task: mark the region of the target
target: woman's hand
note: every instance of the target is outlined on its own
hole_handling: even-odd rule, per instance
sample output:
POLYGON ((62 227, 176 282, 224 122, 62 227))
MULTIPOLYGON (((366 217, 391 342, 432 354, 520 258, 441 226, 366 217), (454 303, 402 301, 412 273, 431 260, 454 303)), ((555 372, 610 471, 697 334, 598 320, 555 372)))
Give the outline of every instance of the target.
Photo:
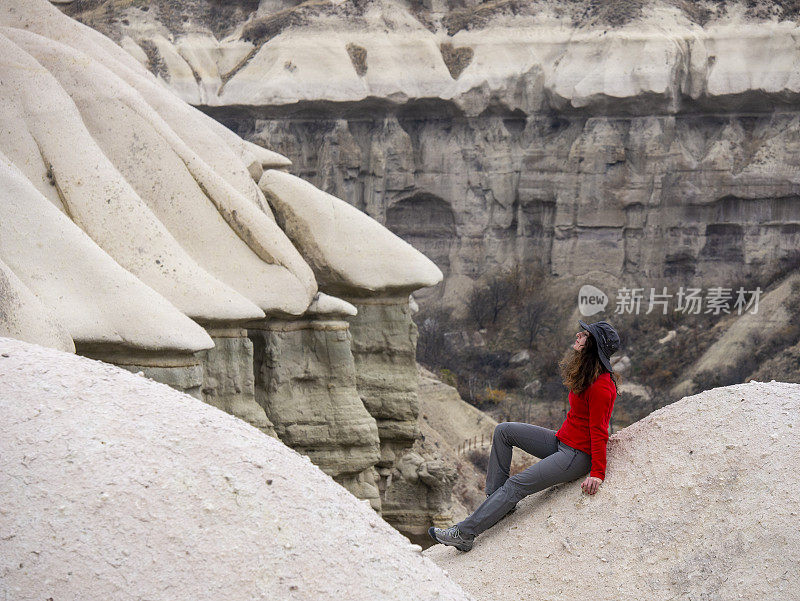
POLYGON ((604 481, 596 477, 588 476, 581 486, 583 491, 590 495, 595 494, 598 490, 600 485, 604 481))

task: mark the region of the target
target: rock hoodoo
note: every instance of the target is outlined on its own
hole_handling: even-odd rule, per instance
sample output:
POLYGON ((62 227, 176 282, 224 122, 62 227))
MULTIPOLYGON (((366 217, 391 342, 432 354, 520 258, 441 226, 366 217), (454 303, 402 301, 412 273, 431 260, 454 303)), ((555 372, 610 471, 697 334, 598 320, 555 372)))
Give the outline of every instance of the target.
POLYGON ((69 18, 45 0, 9 1, 0 5, 0 45, 7 59, 1 68, 0 86, 7 101, 0 134, 3 186, 0 249, 2 284, 0 333, 71 350, 147 375, 226 411, 310 455, 323 470, 379 510, 386 472, 418 436, 414 329, 407 306, 410 292, 440 282, 442 273, 431 261, 365 214, 280 170, 292 164, 285 157, 246 141, 175 96, 129 54, 106 37, 69 18), (328 219, 340 220, 340 227, 324 223, 328 219), (377 313, 361 307, 381 306, 377 313))
POLYGON ((237 419, 167 387, 101 362, 8 339, 0 339, 0 471, 4 475, 0 487, 0 591, 18 601, 50 598, 170 600, 178 596, 201 600, 310 600, 470 599, 431 562, 416 547, 301 455, 237 419))
POLYGON ((579 481, 558 486, 524 499, 515 513, 478 537, 472 551, 463 554, 450 547, 436 546, 425 552, 477 599, 578 598, 590 587, 593 597, 620 600, 691 598, 759 599, 794 595, 800 583, 795 559, 800 551, 800 538, 794 476, 800 469, 800 384, 754 382, 712 389, 683 399, 616 433, 609 441, 608 477, 594 498, 581 493, 579 481))

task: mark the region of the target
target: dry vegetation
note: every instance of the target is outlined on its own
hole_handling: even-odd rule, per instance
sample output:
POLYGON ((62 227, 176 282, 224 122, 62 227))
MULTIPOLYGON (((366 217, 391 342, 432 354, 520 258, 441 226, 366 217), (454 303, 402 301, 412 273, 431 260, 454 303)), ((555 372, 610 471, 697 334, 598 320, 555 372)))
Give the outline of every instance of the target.
POLYGON ((351 61, 357 74, 361 77, 365 76, 367 72, 367 50, 361 46, 351 43, 346 46, 346 48, 351 61))
POLYGON ((458 319, 447 309, 438 309, 418 314, 417 321, 419 329, 418 360, 460 391, 462 398, 490 414, 499 421, 516 420, 558 425, 562 417, 560 400, 567 395, 558 376, 557 363, 566 349, 565 342, 556 332, 556 323, 563 318, 563 303, 557 303, 552 280, 541 267, 517 268, 495 276, 476 288, 468 300, 466 315, 458 319), (530 361, 516 355, 523 351, 529 352, 530 361))
POLYGON ((169 72, 165 63, 155 43, 150 40, 140 40, 139 45, 145 53, 148 60, 147 69, 156 75, 161 77, 167 81, 169 81, 169 72))
POLYGON ((471 62, 474 54, 473 48, 467 46, 456 48, 450 43, 442 43, 440 46, 440 51, 443 59, 453 79, 457 79, 471 62))
POLYGON ((173 32, 181 32, 186 22, 201 23, 208 27, 218 38, 223 37, 249 18, 258 8, 259 0, 228 0, 224 2, 217 0, 190 0, 179 2, 172 0, 75 0, 71 3, 59 5, 63 12, 115 39, 119 39, 122 33, 121 26, 126 25, 129 11, 136 10, 153 13, 153 17, 173 32))

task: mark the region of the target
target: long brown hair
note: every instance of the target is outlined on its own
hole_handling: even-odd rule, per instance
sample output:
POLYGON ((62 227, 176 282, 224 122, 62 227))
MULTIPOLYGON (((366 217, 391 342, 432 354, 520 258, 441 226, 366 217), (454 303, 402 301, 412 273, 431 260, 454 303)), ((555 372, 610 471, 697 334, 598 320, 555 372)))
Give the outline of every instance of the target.
MULTIPOLYGON (((560 375, 565 386, 575 394, 580 395, 603 373, 608 371, 600 360, 596 343, 594 337, 589 332, 584 346, 579 352, 570 347, 559 362, 560 375)), ((619 373, 611 371, 611 377, 617 387, 621 380, 619 373)))

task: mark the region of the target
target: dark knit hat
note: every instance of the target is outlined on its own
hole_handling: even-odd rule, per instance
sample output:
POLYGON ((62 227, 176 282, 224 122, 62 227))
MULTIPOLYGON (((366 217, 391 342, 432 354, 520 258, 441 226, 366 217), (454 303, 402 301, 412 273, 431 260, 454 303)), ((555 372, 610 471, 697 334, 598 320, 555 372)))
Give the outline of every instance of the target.
POLYGON ((613 371, 610 362, 610 356, 620 349, 620 338, 617 332, 609 322, 605 321, 601 321, 591 324, 587 324, 581 320, 579 320, 580 327, 588 331, 594 337, 601 362, 609 372, 613 371))

